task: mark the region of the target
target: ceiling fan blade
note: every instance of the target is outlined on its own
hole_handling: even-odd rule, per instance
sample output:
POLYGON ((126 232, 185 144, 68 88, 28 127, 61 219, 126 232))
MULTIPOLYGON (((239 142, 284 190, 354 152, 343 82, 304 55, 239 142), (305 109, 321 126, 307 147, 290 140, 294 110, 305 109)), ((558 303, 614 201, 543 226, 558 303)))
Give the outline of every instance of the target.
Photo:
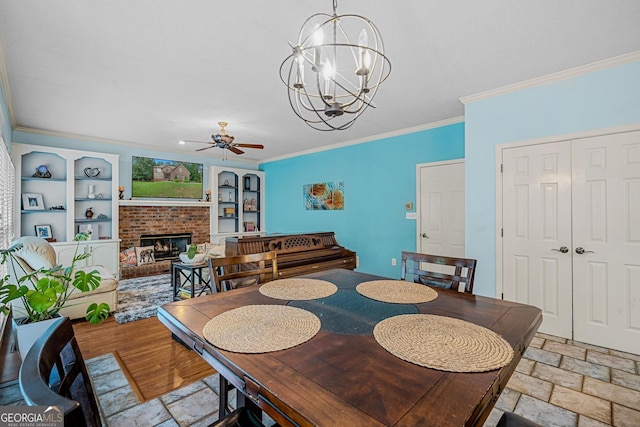
POLYGON ((209 149, 215 147, 215 145, 209 145, 209 146, 194 150, 197 151, 201 151, 209 149))
POLYGON ((207 144, 212 144, 212 142, 204 141, 188 140, 181 140, 188 143, 192 143, 207 144))
POLYGON ((244 153, 244 151, 240 150, 233 146, 229 146, 228 149, 236 154, 238 154, 239 155, 244 153))
POLYGON ((261 144, 249 144, 241 143, 237 143, 232 145, 238 147, 253 148, 258 149, 262 149, 265 147, 261 144))

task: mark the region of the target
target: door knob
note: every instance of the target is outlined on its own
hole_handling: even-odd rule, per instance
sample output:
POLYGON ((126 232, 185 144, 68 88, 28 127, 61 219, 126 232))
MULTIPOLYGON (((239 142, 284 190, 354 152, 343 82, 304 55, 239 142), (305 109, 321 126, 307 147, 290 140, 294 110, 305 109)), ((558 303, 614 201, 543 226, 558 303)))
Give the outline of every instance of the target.
POLYGON ((586 250, 585 249, 581 247, 577 247, 575 250, 575 251, 577 254, 594 253, 594 251, 586 250))
POLYGON ((550 249, 553 251, 557 251, 563 253, 568 253, 569 251, 568 247, 564 246, 562 246, 558 249, 550 249))
POLYGON ((421 237, 425 238, 429 238, 429 237, 426 233, 422 233, 421 236, 421 237))

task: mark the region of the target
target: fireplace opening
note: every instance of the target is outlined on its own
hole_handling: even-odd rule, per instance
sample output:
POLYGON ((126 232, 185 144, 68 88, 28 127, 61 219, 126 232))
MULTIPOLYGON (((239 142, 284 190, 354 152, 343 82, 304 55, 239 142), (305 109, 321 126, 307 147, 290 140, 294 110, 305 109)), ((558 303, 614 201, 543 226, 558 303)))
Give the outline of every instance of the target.
POLYGON ((154 257, 156 261, 172 259, 177 259, 180 253, 186 251, 188 246, 192 243, 192 233, 183 233, 179 234, 168 234, 146 235, 141 235, 140 240, 140 246, 154 246, 154 257))

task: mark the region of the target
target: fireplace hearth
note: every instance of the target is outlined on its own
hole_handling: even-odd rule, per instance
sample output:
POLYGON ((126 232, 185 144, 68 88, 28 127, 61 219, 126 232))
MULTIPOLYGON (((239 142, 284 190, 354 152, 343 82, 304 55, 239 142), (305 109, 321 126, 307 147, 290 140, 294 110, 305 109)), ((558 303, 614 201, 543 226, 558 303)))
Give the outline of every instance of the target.
POLYGON ((192 243, 192 233, 182 233, 178 234, 170 234, 140 235, 140 246, 154 246, 154 256, 156 261, 177 259, 180 253, 186 251, 188 246, 192 243))

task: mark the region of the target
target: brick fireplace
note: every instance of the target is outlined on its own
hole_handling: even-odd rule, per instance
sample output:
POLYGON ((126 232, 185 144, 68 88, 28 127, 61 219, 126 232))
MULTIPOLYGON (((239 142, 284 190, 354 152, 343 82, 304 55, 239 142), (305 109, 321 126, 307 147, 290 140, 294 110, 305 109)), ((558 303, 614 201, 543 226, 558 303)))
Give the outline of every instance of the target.
MULTIPOLYGON (((154 206, 120 205, 119 210, 119 236, 121 240, 120 246, 122 250, 132 247, 141 246, 140 238, 144 235, 149 235, 191 233, 193 243, 199 243, 210 242, 210 211, 209 206, 154 206)), ((121 267, 121 278, 139 277, 170 272, 171 266, 171 260, 163 260, 152 264, 130 267, 121 267)))

